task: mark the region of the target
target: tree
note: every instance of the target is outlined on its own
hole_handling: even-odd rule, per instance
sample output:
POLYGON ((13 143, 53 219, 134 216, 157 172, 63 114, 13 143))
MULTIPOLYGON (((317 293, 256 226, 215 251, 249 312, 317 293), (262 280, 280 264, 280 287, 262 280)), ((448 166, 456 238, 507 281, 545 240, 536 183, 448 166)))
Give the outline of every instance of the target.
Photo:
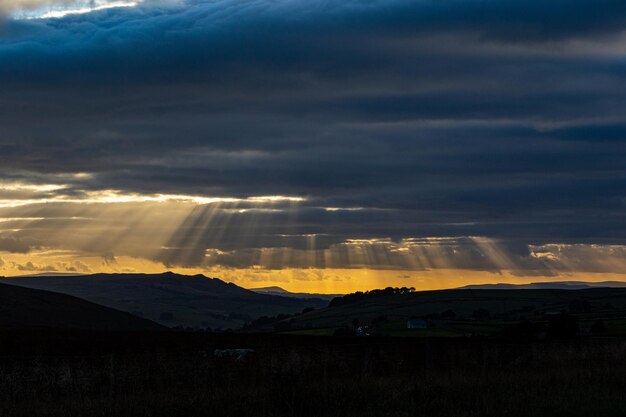
POLYGON ((364 300, 380 297, 407 294, 415 291, 415 288, 411 287, 402 287, 398 288, 392 287, 388 287, 384 289, 379 289, 363 292, 360 291, 332 299, 329 304, 329 307, 335 307, 358 302, 364 300))

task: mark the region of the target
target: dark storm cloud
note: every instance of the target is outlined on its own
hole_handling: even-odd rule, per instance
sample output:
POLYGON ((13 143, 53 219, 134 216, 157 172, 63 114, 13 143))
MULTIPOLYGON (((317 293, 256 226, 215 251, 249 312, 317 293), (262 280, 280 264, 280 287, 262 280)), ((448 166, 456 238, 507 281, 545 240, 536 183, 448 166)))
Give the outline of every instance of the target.
MULTIPOLYGON (((199 213, 192 214, 169 244, 188 250, 186 263, 199 263, 207 247, 235 248, 301 246, 305 240, 288 241, 275 235, 316 233, 327 236, 318 242, 328 248, 353 237, 490 236, 508 242, 507 250, 546 242, 623 243, 626 233, 623 218, 626 201, 626 160, 624 31, 626 24, 625 1, 450 0, 446 1, 194 1, 183 4, 145 3, 138 8, 116 9, 58 19, 7 22, 0 39, 0 175, 3 180, 68 184, 66 188, 45 193, 80 199, 92 190, 117 189, 126 192, 231 196, 243 198, 253 195, 298 195, 308 198, 292 214, 271 214, 265 235, 250 238, 245 230, 222 231, 220 240, 192 239, 199 213), (327 211, 323 207, 364 210, 327 211), (81 171, 92 175, 71 176, 81 171)), ((162 257, 173 259, 169 248, 162 257)))

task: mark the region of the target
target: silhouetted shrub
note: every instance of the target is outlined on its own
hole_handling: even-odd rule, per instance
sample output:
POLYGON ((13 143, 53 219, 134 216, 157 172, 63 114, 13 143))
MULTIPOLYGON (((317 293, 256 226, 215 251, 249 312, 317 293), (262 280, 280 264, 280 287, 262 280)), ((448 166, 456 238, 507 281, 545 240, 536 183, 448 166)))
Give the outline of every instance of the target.
MULTIPOLYGON (((294 315, 286 314, 280 314, 274 317, 262 316, 250 322, 244 326, 244 329, 253 329, 266 328, 271 326, 272 328, 277 329, 277 323, 290 318, 294 315)), ((284 330, 289 330, 284 327, 280 327, 281 331, 284 330)))
POLYGON ((411 287, 388 287, 384 289, 379 289, 363 292, 360 291, 332 299, 329 304, 329 307, 334 307, 354 303, 365 300, 375 298, 410 293, 415 291, 415 288, 411 287))

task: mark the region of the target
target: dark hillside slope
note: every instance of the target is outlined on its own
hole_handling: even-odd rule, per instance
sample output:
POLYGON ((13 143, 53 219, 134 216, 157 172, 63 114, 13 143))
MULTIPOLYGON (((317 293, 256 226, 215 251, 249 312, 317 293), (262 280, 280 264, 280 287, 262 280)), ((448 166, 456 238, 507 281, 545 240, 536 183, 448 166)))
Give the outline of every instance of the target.
POLYGON ((19 277, 0 279, 0 282, 57 292, 67 294, 153 320, 170 327, 179 326, 199 328, 240 328, 247 322, 259 317, 298 313, 307 307, 322 308, 329 302, 319 299, 303 299, 260 294, 215 278, 209 278, 202 275, 188 276, 171 273, 162 274, 100 274, 83 276, 19 277))
POLYGON ((315 327, 332 326, 351 323, 353 319, 368 320, 383 316, 390 318, 407 318, 441 314, 445 312, 453 312, 458 317, 471 317, 476 310, 483 309, 488 311, 492 316, 511 317, 528 314, 540 315, 569 310, 577 305, 588 306, 593 309, 609 308, 617 312, 622 311, 626 312, 626 288, 589 288, 577 290, 539 289, 500 290, 482 289, 478 290, 462 289, 415 292, 367 298, 345 304, 338 305, 299 316, 293 320, 298 323, 311 325, 315 327))
POLYGON ((92 303, 72 296, 46 291, 25 288, 0 283, 0 327, 9 328, 55 328, 78 329, 107 330, 154 330, 163 329, 163 327, 154 322, 136 317, 130 314, 92 303))

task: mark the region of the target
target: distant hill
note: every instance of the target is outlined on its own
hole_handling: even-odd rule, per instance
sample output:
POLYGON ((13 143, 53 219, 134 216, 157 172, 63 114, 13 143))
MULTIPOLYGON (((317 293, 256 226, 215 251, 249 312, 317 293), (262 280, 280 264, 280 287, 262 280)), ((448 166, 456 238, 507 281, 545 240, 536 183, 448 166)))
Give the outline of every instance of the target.
MULTIPOLYGON (((43 272, 45 273, 40 273, 26 274, 17 276, 18 278, 37 277, 47 277, 74 276, 83 276, 86 274, 82 273, 62 272, 43 272)), ((1 278, 6 278, 4 277, 0 277, 1 278)))
POLYGON ((462 289, 541 289, 562 289, 575 290, 589 288, 626 288, 626 282, 616 281, 593 282, 575 281, 564 281, 560 282, 540 282, 525 284, 515 284, 505 283, 489 284, 469 285, 460 288, 462 289))
POLYGON ((181 326, 199 328, 240 328, 247 322, 262 316, 297 313, 308 307, 321 308, 327 305, 329 301, 316 298, 305 299, 256 293, 216 278, 209 278, 202 275, 186 276, 168 272, 163 274, 101 274, 77 276, 53 276, 17 277, 0 279, 0 283, 6 283, 20 286, 64 293, 106 306, 131 313, 157 322, 170 327, 181 326))
POLYGON ((544 314, 571 310, 572 306, 583 305, 626 313, 626 288, 600 288, 568 289, 520 289, 513 291, 509 289, 457 289, 415 292, 359 299, 354 302, 342 303, 335 302, 336 307, 329 307, 300 315, 293 319, 294 326, 317 327, 330 327, 352 323, 354 319, 365 321, 380 317, 392 319, 406 318, 414 316, 421 317, 453 312, 456 317, 471 318, 475 311, 483 308, 493 317, 497 316, 514 318, 529 315, 540 316, 544 314))
POLYGON ((163 327, 153 322, 135 316, 74 297, 63 294, 5 284, 0 284, 0 328, 53 328, 107 330, 154 330, 163 329, 163 327))
POLYGON ((343 295, 341 294, 329 294, 307 293, 298 293, 290 292, 280 287, 276 286, 272 286, 268 287, 256 288, 251 288, 250 290, 260 294, 264 294, 280 296, 306 299, 313 298, 321 299, 330 301, 334 298, 343 295))

